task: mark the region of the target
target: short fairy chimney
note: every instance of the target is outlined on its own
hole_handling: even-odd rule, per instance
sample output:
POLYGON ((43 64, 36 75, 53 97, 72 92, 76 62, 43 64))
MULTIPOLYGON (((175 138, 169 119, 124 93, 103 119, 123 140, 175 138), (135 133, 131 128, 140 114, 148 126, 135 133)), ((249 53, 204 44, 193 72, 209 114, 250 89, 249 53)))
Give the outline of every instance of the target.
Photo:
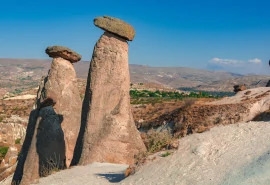
POLYGON ((38 93, 38 97, 37 106, 49 97, 57 102, 54 107, 55 112, 63 117, 63 121, 61 124, 64 134, 65 143, 66 149, 66 165, 68 168, 70 164, 73 157, 74 150, 80 127, 81 121, 81 110, 82 102, 79 91, 77 81, 76 73, 74 68, 73 63, 78 62, 82 56, 68 48, 61 46, 51 46, 53 47, 48 47, 45 51, 49 56, 53 58, 51 68, 48 73, 48 76, 44 80, 43 84, 41 85, 38 93))
POLYGON ((129 164, 133 164, 135 155, 146 150, 145 146, 135 125, 131 111, 129 90, 130 86, 130 78, 128 64, 128 45, 127 40, 133 40, 135 33, 134 27, 118 19, 105 16, 94 19, 94 24, 105 31, 96 44, 94 48, 89 70, 85 95, 82 112, 82 128, 86 128, 84 132, 80 133, 80 139, 78 149, 82 150, 81 157, 79 153, 73 164, 88 164, 94 162, 105 162, 129 164))
POLYGON ((41 176, 48 176, 51 172, 51 168, 59 169, 63 169, 69 166, 73 157, 74 150, 80 127, 81 119, 81 106, 82 102, 80 96, 77 84, 76 74, 72 63, 77 62, 81 59, 81 56, 75 52, 65 47, 59 46, 55 46, 46 48, 46 53, 53 58, 52 64, 48 74, 40 84, 37 94, 37 98, 35 108, 30 114, 25 139, 20 154, 18 158, 18 162, 12 181, 13 184, 27 185, 32 183, 36 183, 41 176))

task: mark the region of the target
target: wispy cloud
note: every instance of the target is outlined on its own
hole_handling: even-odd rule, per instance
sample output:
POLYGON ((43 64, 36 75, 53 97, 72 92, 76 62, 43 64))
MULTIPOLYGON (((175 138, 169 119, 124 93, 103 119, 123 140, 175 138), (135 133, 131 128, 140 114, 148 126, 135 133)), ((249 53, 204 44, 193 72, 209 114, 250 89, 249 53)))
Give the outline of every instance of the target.
POLYGON ((234 59, 225 59, 214 57, 216 58, 213 58, 209 61, 212 63, 217 64, 228 65, 232 65, 244 63, 242 61, 234 59))
POLYGON ((257 64, 261 64, 262 63, 261 59, 255 58, 253 59, 248 60, 249 63, 257 64))
POLYGON ((229 71, 230 72, 245 74, 250 73, 258 74, 263 73, 267 73, 267 72, 264 65, 263 64, 262 60, 258 58, 255 58, 247 60, 229 59, 215 57, 208 61, 208 69, 217 70, 229 71))

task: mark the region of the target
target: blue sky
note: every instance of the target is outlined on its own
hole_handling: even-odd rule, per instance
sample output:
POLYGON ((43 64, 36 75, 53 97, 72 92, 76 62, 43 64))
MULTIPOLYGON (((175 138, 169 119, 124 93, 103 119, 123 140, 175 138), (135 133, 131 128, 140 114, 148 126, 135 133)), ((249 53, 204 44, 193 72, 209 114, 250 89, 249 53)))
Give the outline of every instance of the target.
POLYGON ((210 0, 201 1, 197 0, 116 0, 112 1, 106 0, 90 1, 49 0, 43 1, 17 0, 1 1, 0 14, 0 42, 1 46, 0 53, 0 58, 48 58, 44 51, 47 46, 56 45, 63 45, 75 50, 83 56, 83 60, 90 61, 94 45, 104 31, 93 25, 93 19, 98 16, 107 15, 119 18, 133 25, 136 31, 135 40, 129 43, 129 63, 156 66, 180 66, 209 69, 224 70, 241 73, 247 73, 268 74, 269 69, 268 64, 270 57, 270 1, 265 0, 247 1, 239 0, 222 0, 218 1, 210 0))

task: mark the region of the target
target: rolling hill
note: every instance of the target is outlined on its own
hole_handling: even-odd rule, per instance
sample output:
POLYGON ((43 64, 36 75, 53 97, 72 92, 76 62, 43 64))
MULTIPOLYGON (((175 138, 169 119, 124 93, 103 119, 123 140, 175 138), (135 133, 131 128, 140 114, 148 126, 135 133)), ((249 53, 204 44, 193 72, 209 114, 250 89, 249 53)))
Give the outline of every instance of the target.
MULTIPOLYGON (((158 85, 162 88, 165 87, 188 90, 211 91, 222 91, 233 92, 233 85, 240 84, 246 84, 248 88, 265 86, 270 78, 270 76, 262 75, 243 75, 219 71, 210 71, 206 70, 182 67, 155 67, 140 65, 130 64, 131 83, 150 83, 158 85)), ((0 59, 0 83, 1 91, 21 91, 31 88, 36 87, 42 76, 46 75, 50 67, 51 59, 0 59)), ((89 67, 89 62, 79 62, 74 64, 75 70, 76 68, 78 78, 86 79, 89 67)))

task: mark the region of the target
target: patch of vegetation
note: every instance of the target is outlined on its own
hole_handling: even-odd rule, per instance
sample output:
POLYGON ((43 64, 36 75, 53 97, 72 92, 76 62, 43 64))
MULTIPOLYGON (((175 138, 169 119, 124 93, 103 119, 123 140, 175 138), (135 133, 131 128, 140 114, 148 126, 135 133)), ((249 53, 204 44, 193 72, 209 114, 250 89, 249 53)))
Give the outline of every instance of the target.
POLYGON ((216 117, 215 122, 214 120, 214 124, 218 124, 222 121, 221 117, 216 117))
POLYGON ((39 174, 41 177, 45 177, 56 172, 61 171, 59 170, 64 169, 60 167, 64 164, 60 164, 64 161, 60 161, 60 156, 57 157, 56 154, 55 156, 48 159, 47 160, 45 163, 46 164, 41 165, 39 170, 39 174))
POLYGON ((166 157, 170 155, 171 153, 169 151, 165 151, 167 152, 161 154, 160 156, 162 157, 166 157))
POLYGON ((1 116, 0 117, 0 122, 2 122, 3 121, 5 117, 1 116))
POLYGON ((4 158, 9 148, 10 147, 0 147, 0 158, 4 158))
POLYGON ((17 107, 12 108, 13 111, 18 111, 22 109, 20 108, 16 106, 17 107))
POLYGON ((24 91, 21 89, 15 89, 14 92, 11 92, 15 94, 19 94, 24 91))
POLYGON ((21 142, 21 138, 17 138, 15 141, 15 144, 20 144, 21 142))
POLYGON ((184 109, 188 108, 189 107, 194 104, 196 100, 193 98, 187 98, 183 100, 183 104, 181 108, 184 109))
POLYGON ((178 88, 179 90, 188 91, 194 92, 197 93, 201 92, 206 93, 214 97, 219 98, 223 97, 227 96, 229 96, 227 97, 232 96, 236 94, 234 92, 222 91, 204 91, 198 90, 194 88, 186 87, 181 87, 183 88, 178 88))
POLYGON ((134 156, 135 158, 135 165, 139 166, 145 163, 146 159, 149 154, 148 152, 139 152, 138 154, 134 156))
POLYGON ((162 150, 163 149, 167 149, 172 139, 172 137, 169 132, 157 132, 153 130, 149 130, 147 134, 144 142, 146 146, 148 152, 150 153, 154 153, 162 150))
POLYGON ((136 99, 131 99, 131 104, 150 104, 154 105, 156 103, 161 103, 166 99, 158 98, 134 98, 136 99))
POLYGON ((174 91, 166 92, 168 91, 160 91, 138 90, 134 89, 136 90, 130 90, 131 102, 131 104, 150 104, 150 103, 154 105, 156 103, 160 103, 164 101, 170 101, 175 100, 173 101, 182 100, 186 98, 219 98, 216 96, 214 96, 205 92, 194 92, 186 93, 174 91))
POLYGON ((84 94, 80 94, 81 101, 82 100, 83 100, 85 95, 84 94))
POLYGON ((213 98, 214 96, 209 94, 206 92, 191 92, 188 94, 182 92, 172 91, 166 92, 168 91, 158 91, 158 90, 154 92, 153 91, 145 90, 130 90, 130 94, 131 98, 138 98, 147 97, 164 98, 179 99, 188 98, 186 97, 203 98, 213 98))

